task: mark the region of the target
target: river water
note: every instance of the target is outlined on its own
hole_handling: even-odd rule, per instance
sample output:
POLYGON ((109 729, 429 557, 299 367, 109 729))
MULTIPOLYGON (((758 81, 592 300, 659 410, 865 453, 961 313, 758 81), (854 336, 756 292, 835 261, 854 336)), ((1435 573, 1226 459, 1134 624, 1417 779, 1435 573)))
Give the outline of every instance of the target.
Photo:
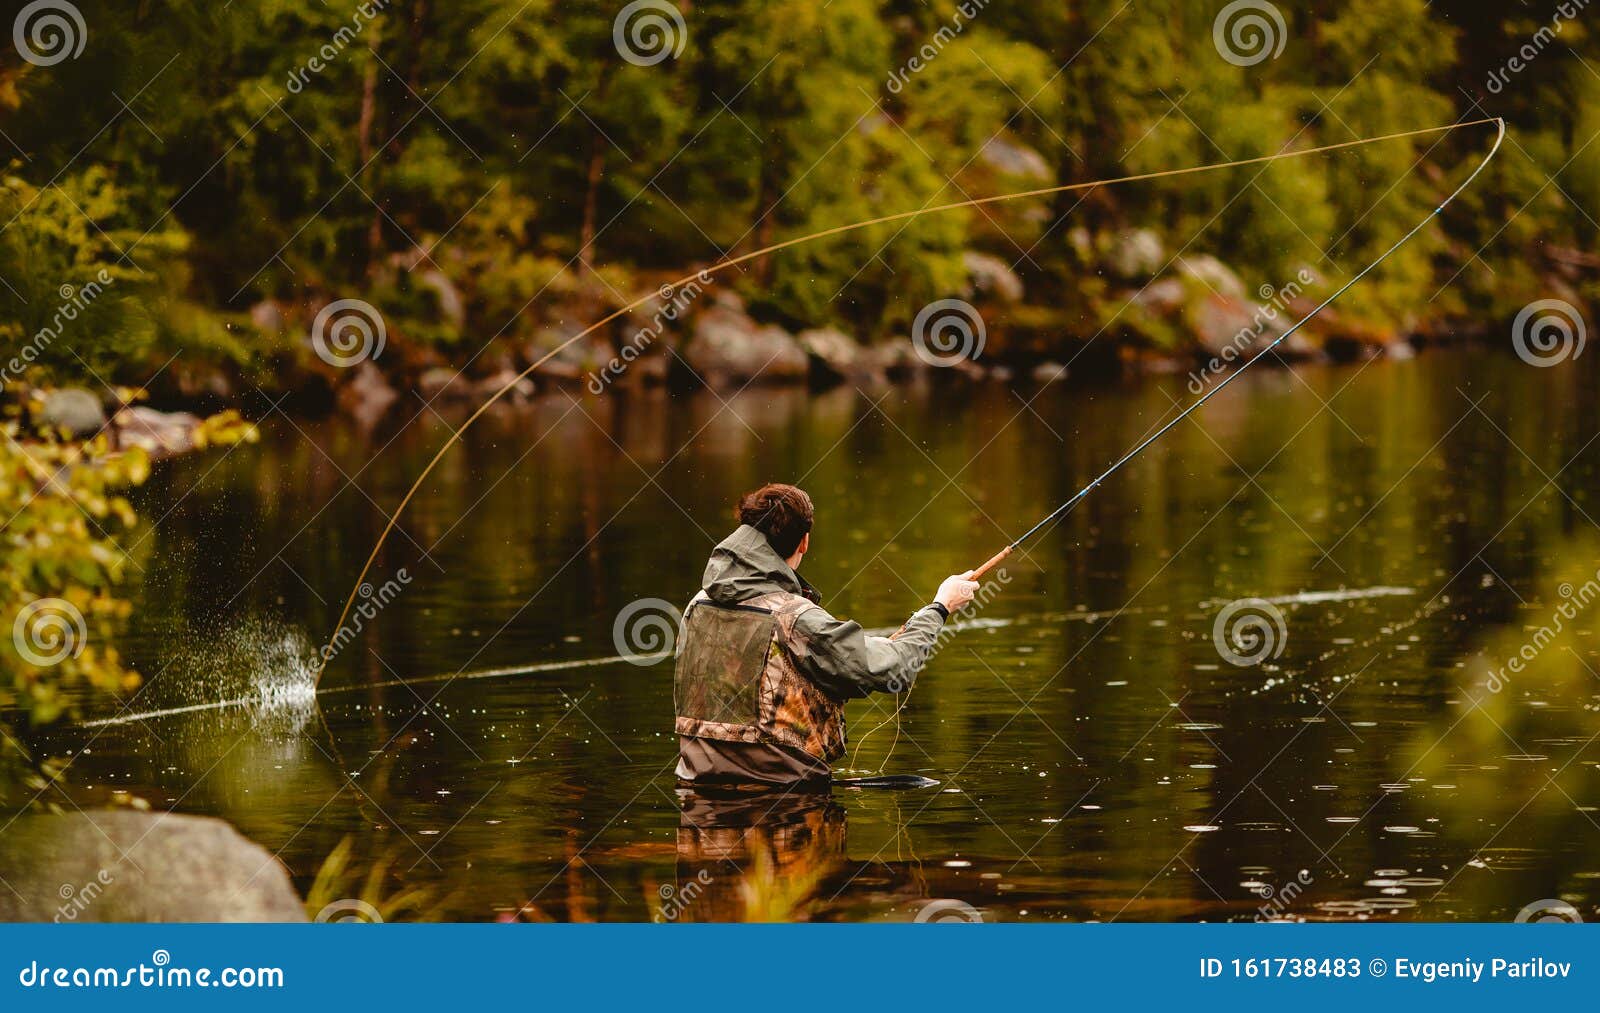
MULTIPOLYGON (((320 896, 373 898, 390 918, 612 920, 981 918, 987 920, 1510 919, 1531 902, 1564 897, 1589 917, 1600 897, 1599 661, 1583 586, 1600 562, 1592 517, 1600 450, 1591 359, 1538 369, 1500 352, 1447 351, 1403 361, 1251 371, 1005 565, 1005 580, 932 660, 902 712, 842 766, 936 778, 936 788, 736 802, 680 798, 673 782, 671 664, 617 660, 617 616, 641 599, 687 600, 740 492, 769 479, 802 483, 820 507, 806 573, 834 613, 889 627, 928 599, 942 576, 977 564, 1079 487, 1191 397, 1181 376, 1013 392, 998 386, 553 397, 486 417, 441 464, 373 569, 374 617, 338 651, 315 698, 310 665, 387 514, 461 415, 412 401, 379 430, 269 416, 260 444, 167 463, 139 494, 133 620, 123 644, 147 685, 127 706, 89 713, 110 723, 53 733, 78 785, 128 790, 160 809, 222 816, 278 856, 305 890, 337 848, 320 896)), ((851 750, 895 708, 888 697, 850 705, 851 750)))

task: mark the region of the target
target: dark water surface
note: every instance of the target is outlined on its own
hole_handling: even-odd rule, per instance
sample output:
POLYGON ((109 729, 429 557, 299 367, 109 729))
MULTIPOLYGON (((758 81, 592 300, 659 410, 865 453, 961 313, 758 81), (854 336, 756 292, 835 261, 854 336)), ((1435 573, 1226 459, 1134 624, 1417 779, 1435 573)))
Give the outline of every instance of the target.
MULTIPOLYGON (((374 570, 378 586, 404 568, 411 581, 330 664, 318 706, 307 702, 308 665, 390 509, 459 417, 410 405, 386 430, 269 418, 261 445, 169 463, 142 493, 136 621, 124 646, 148 680, 123 717, 171 708, 201 709, 61 733, 53 744, 74 752, 73 781, 130 790, 161 808, 222 816, 281 857, 303 889, 345 837, 351 857, 332 894, 414 900, 393 916, 462 919, 913 918, 930 898, 970 904, 987 920, 1338 918, 1509 919, 1531 901, 1565 897, 1590 917, 1600 896, 1599 658, 1582 589, 1600 561, 1593 521, 1600 432, 1591 359, 1541 370, 1501 353, 1437 352, 1407 362, 1252 371, 1007 564, 1004 589, 932 660, 895 729, 871 736, 853 770, 926 774, 939 788, 681 807, 672 778, 671 665, 615 661, 472 678, 450 676, 612 656, 617 615, 640 598, 686 601, 740 491, 769 479, 800 481, 821 510, 804 570, 835 613, 890 627, 928 598, 943 575, 975 565, 1078 488, 1190 396, 1181 377, 1017 393, 998 387, 555 398, 486 418, 438 468, 374 570), (1273 644, 1260 664, 1238 666, 1221 656, 1213 631, 1229 602, 1254 596, 1273 644), (1566 590, 1576 617, 1533 647, 1523 673, 1490 678, 1555 615, 1566 590)), ((850 705, 852 746, 893 707, 888 699, 850 705)))

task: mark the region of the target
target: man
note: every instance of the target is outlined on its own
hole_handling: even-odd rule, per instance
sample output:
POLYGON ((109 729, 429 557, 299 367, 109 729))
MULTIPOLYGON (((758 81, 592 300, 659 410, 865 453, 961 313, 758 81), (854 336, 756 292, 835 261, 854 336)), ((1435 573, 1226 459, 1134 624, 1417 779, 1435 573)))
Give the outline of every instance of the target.
POLYGON ((796 572, 810 545, 814 506, 807 493, 791 485, 768 484, 742 497, 735 514, 741 526, 715 548, 705 570, 702 589, 686 610, 679 642, 675 679, 676 728, 680 744, 679 779, 692 785, 825 786, 831 777, 831 765, 845 750, 844 701, 877 692, 907 689, 927 659, 945 620, 970 602, 978 586, 970 572, 945 579, 931 603, 915 612, 893 638, 867 636, 857 622, 837 620, 819 606, 819 596, 796 572))

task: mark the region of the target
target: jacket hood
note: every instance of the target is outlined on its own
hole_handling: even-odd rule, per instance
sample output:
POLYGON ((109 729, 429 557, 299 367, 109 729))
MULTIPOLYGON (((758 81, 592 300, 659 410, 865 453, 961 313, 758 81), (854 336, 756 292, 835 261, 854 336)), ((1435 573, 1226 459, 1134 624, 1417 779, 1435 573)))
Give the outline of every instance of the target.
POLYGON ((801 595, 814 603, 820 600, 818 593, 778 555, 762 532, 748 525, 742 525, 713 549, 702 579, 702 587, 712 601, 724 605, 736 604, 762 595, 780 591, 801 595))

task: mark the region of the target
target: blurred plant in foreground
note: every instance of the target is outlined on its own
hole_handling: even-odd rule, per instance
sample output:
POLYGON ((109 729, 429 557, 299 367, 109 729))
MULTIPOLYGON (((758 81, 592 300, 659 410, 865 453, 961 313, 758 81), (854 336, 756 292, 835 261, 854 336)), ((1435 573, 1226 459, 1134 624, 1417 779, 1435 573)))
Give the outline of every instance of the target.
MULTIPOLYGON (((11 646, 0 657, 0 809, 38 798, 61 773, 62 767, 49 760, 37 760, 10 723, 25 722, 30 728, 48 725, 71 713, 84 690, 113 697, 138 688, 141 679, 113 646, 114 633, 131 608, 115 592, 132 560, 123 545, 139 519, 122 491, 142 484, 150 474, 150 457, 140 448, 113 452, 104 434, 85 441, 68 440, 51 433, 27 433, 18 421, 0 422, 0 622, 10 629, 11 646)), ((231 412, 203 421, 194 439, 197 447, 227 445, 256 438, 254 428, 231 412)))

